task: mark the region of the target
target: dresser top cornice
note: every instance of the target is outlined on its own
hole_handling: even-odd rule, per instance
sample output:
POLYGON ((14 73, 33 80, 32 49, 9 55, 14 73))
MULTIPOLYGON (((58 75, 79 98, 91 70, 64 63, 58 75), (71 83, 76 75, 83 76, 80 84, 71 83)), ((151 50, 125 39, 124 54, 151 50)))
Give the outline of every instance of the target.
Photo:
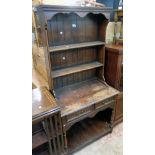
POLYGON ((95 11, 102 11, 100 12, 104 11, 108 11, 108 12, 112 11, 112 8, 110 7, 87 7, 73 6, 66 6, 52 5, 37 5, 35 6, 37 9, 41 9, 45 11, 57 11, 61 10, 68 11, 74 11, 72 12, 79 11, 90 11, 88 12, 95 11))
POLYGON ((34 11, 39 12, 43 12, 47 15, 46 19, 48 20, 56 14, 59 13, 64 13, 68 14, 71 13, 75 13, 79 15, 80 17, 84 17, 88 14, 91 13, 96 14, 100 14, 104 15, 107 19, 110 19, 110 13, 112 12, 112 8, 108 7, 88 7, 72 6, 64 6, 48 5, 36 5, 38 6, 34 6, 34 11), (51 13, 49 18, 48 16, 49 12, 51 13))

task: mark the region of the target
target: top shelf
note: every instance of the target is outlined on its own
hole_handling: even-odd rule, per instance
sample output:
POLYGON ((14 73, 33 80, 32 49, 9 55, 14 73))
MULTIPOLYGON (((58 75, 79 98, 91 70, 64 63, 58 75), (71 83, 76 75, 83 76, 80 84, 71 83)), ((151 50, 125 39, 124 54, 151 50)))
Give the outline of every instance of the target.
POLYGON ((55 52, 60 51, 73 49, 80 48, 89 47, 94 46, 105 45, 105 42, 99 41, 95 41, 91 42, 79 43, 72 44, 64 45, 57 46, 49 47, 49 52, 55 52))

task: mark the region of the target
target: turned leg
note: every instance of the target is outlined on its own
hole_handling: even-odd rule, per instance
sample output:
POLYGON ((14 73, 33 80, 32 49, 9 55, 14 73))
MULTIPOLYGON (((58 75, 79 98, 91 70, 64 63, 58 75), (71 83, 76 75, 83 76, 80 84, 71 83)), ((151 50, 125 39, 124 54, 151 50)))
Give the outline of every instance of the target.
POLYGON ((110 123, 111 132, 112 132, 114 124, 115 111, 115 103, 112 109, 112 111, 110 123))

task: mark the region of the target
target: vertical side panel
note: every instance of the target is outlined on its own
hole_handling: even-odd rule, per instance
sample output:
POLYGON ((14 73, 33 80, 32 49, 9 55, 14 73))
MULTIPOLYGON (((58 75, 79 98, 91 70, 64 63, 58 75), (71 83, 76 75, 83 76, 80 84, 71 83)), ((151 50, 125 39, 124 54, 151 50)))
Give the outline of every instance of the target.
MULTIPOLYGON (((105 61, 105 46, 99 46, 98 49, 98 61, 104 65, 105 61)), ((97 72, 98 70, 98 76, 101 80, 105 81, 104 74, 104 66, 99 68, 98 68, 97 72)))
POLYGON ((47 20, 47 24, 48 34, 48 42, 49 46, 52 46, 53 44, 53 40, 52 35, 53 37, 52 30, 52 24, 50 19, 48 22, 47 20))
POLYGON ((49 45, 53 46, 58 45, 58 33, 57 20, 57 16, 55 15, 51 20, 51 25, 52 39, 52 44, 49 45))

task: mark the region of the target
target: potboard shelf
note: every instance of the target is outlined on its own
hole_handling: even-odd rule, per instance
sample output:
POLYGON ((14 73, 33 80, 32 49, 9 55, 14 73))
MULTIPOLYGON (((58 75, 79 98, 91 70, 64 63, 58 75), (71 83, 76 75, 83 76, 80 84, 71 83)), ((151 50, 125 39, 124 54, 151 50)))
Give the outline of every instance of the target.
POLYGON ((96 116, 97 117, 90 118, 86 118, 86 119, 79 122, 72 126, 68 132, 67 131, 68 147, 69 153, 72 153, 80 149, 84 146, 90 143, 94 140, 94 136, 96 140, 97 139, 101 137, 103 135, 109 132, 110 132, 110 126, 109 128, 108 123, 102 120, 96 116))
POLYGON ((52 76, 54 78, 67 75, 83 71, 99 67, 101 67, 104 65, 102 63, 95 61, 96 62, 86 63, 88 64, 83 64, 75 66, 69 67, 62 69, 60 69, 53 71, 52 76))
POLYGON ((55 46, 49 48, 49 52, 55 52, 59 51, 68 50, 79 48, 90 47, 94 46, 105 45, 105 42, 99 41, 92 41, 94 42, 90 42, 78 43, 65 45, 55 46))

